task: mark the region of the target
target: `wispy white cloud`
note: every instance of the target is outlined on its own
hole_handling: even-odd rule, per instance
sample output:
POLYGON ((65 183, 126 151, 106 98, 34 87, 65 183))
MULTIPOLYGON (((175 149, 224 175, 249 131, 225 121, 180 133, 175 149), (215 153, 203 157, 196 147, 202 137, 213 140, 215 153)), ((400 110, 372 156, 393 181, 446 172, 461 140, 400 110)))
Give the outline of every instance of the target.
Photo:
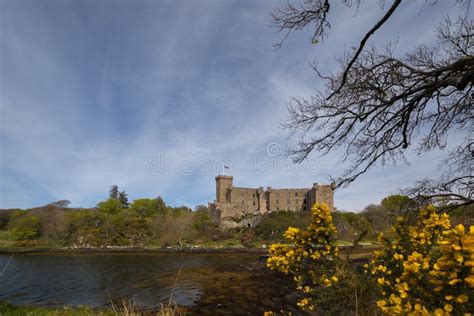
MULTIPOLYGON (((269 12, 278 2, 271 1, 225 2, 216 1, 200 2, 157 2, 153 1, 121 2, 28 1, 16 2, 2 1, 0 89, 0 142, 1 154, 0 207, 29 207, 59 199, 70 199, 75 206, 91 206, 106 195, 110 184, 117 184, 134 198, 161 195, 172 204, 196 205, 214 199, 214 176, 224 161, 240 169, 255 157, 267 159, 281 168, 263 172, 253 164, 236 176, 235 185, 287 187, 303 187, 327 180, 327 175, 337 175, 341 170, 335 154, 302 166, 293 166, 288 157, 268 156, 267 145, 275 141, 283 149, 296 141, 279 127, 286 117, 286 104, 292 96, 309 96, 322 85, 307 64, 316 58, 324 71, 335 71, 334 58, 357 43, 370 21, 375 21, 383 12, 371 2, 364 3, 357 14, 341 5, 335 6, 330 39, 319 45, 310 45, 307 32, 297 33, 278 51, 271 45, 279 38, 274 29, 269 27, 269 12), (161 173, 152 170, 158 158, 179 166, 161 173), (210 172, 201 172, 202 163, 213 167, 210 172)), ((418 160, 410 154, 411 166, 376 168, 348 188, 336 193, 336 203, 340 208, 357 210, 436 170, 439 152, 418 160)), ((399 47, 406 47, 431 40, 434 23, 452 7, 443 3, 419 11, 419 6, 408 2, 393 21, 376 36, 376 44, 398 39, 399 47)))

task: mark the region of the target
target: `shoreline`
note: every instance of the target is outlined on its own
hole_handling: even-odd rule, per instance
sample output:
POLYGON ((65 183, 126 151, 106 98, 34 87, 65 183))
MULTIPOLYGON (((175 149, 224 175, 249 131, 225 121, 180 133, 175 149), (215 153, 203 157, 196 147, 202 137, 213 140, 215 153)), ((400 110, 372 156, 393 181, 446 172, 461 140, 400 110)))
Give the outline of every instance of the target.
MULTIPOLYGON (((0 249, 0 255, 17 254, 41 254, 54 253, 89 254, 112 253, 141 253, 145 254, 162 253, 213 253, 227 253, 268 254, 268 248, 255 248, 233 247, 224 247, 220 248, 208 247, 193 247, 188 247, 151 248, 133 247, 112 247, 90 248, 41 248, 35 249, 27 248, 23 249, 19 248, 13 249, 0 249)), ((377 245, 365 245, 355 249, 353 255, 362 254, 368 254, 380 247, 377 245)), ((346 250, 350 250, 352 246, 338 246, 342 251, 346 250)))
POLYGON ((81 253, 85 254, 90 253, 247 253, 264 254, 268 253, 268 249, 264 248, 193 248, 189 247, 171 248, 129 248, 131 247, 123 248, 107 248, 55 248, 33 249, 0 249, 0 254, 28 254, 35 253, 39 254, 54 253, 81 253))

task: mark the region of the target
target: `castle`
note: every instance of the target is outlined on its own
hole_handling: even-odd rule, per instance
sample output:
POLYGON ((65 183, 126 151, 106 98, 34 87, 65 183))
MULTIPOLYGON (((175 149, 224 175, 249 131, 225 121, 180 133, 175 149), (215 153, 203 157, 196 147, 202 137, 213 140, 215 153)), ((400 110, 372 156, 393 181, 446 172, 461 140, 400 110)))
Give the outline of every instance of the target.
POLYGON ((226 175, 220 175, 215 178, 216 182, 216 199, 213 203, 209 203, 209 211, 214 222, 224 228, 247 226, 253 226, 257 223, 259 215, 269 212, 282 210, 289 211, 309 211, 315 203, 325 203, 330 207, 331 211, 334 210, 334 184, 328 185, 320 185, 315 182, 311 188, 274 189, 268 186, 265 191, 263 187, 253 188, 233 187, 233 177, 226 175))

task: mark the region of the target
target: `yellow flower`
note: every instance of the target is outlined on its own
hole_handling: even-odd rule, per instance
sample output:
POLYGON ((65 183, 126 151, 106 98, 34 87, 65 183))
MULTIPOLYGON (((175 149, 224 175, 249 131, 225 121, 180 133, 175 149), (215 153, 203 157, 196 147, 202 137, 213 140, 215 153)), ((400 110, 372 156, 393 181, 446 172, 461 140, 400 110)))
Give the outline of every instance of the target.
POLYGON ((403 265, 405 269, 406 272, 415 273, 419 271, 420 264, 416 262, 408 263, 410 262, 404 262, 403 265))
POLYGON ((444 310, 447 312, 452 312, 453 308, 454 307, 450 304, 445 304, 444 306, 444 310))
POLYGON ((459 245, 454 245, 453 243, 452 248, 457 251, 463 250, 461 249, 463 248, 459 245))
POLYGON ((393 294, 392 293, 390 297, 390 301, 391 301, 395 304, 400 305, 402 302, 401 298, 393 294))
POLYGON ((469 287, 474 288, 474 275, 471 275, 463 280, 467 283, 469 287))
POLYGON ((386 305, 387 304, 385 300, 380 300, 376 302, 377 304, 377 306, 382 307, 386 305))
POLYGON ((306 298, 305 298, 301 300, 296 304, 300 307, 304 307, 308 305, 309 305, 309 300, 306 298))
POLYGON ((452 280, 451 280, 447 283, 450 285, 455 285, 461 282, 461 280, 459 279, 454 279, 452 280))
POLYGON ((387 267, 382 265, 379 265, 377 268, 377 270, 384 272, 387 270, 387 267))
POLYGON ((437 316, 442 316, 444 315, 444 311, 442 309, 438 308, 434 311, 434 315, 437 316))
POLYGON ((456 302, 462 304, 468 302, 469 299, 467 295, 463 294, 459 295, 456 299, 456 302))
POLYGON ((422 268, 425 270, 429 269, 430 267, 429 261, 424 261, 422 265, 422 268))
POLYGON ((301 231, 297 228, 293 227, 288 227, 288 228, 284 234, 285 237, 291 240, 295 238, 295 236, 301 231))
POLYGON ((460 234, 464 234, 465 230, 464 226, 461 224, 458 225, 454 228, 456 232, 460 234))
POLYGON ((332 285, 332 284, 331 280, 330 280, 326 278, 326 279, 323 280, 324 285, 326 285, 328 287, 332 285))
POLYGON ((403 260, 403 255, 401 254, 395 253, 393 256, 395 260, 403 260))

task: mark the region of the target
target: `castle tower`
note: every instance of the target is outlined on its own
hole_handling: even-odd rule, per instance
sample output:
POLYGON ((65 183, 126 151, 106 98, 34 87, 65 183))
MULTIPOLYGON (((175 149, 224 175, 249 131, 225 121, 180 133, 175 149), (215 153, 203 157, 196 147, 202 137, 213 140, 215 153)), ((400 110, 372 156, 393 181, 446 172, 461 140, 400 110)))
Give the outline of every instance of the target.
POLYGON ((334 211, 334 189, 335 189, 333 184, 329 185, 320 185, 317 183, 313 183, 313 187, 308 191, 306 198, 306 207, 309 211, 313 205, 317 203, 324 203, 328 205, 331 211, 334 211))
POLYGON ((259 187, 258 191, 257 189, 258 203, 258 211, 264 213, 268 211, 267 206, 267 200, 265 192, 263 188, 264 187, 259 187))
POLYGON ((231 201, 231 192, 233 184, 233 177, 231 176, 223 175, 219 175, 215 177, 216 183, 216 195, 217 203, 230 203, 231 201))

